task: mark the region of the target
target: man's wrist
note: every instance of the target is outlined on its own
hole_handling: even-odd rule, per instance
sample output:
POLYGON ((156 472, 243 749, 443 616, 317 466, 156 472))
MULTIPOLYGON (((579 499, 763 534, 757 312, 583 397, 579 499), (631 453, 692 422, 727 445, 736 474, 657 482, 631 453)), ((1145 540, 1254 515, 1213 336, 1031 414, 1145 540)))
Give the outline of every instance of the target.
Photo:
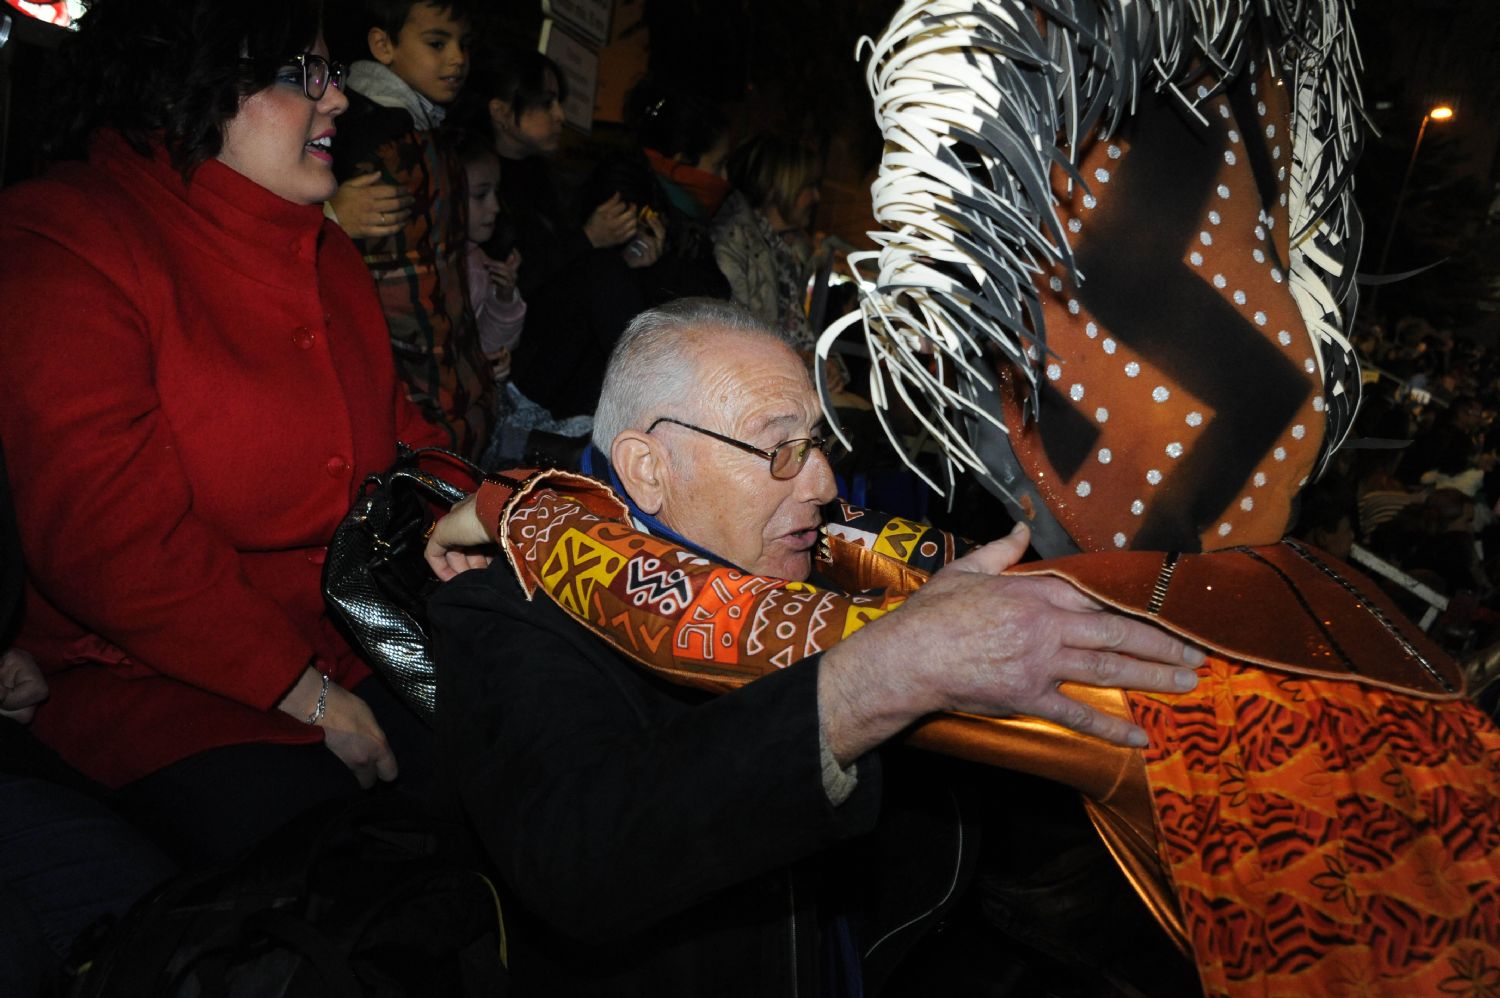
POLYGON ((858 783, 858 762, 852 761, 846 766, 840 764, 829 745, 827 735, 820 725, 819 734, 819 744, 821 779, 824 792, 832 806, 839 807, 852 794, 858 783))

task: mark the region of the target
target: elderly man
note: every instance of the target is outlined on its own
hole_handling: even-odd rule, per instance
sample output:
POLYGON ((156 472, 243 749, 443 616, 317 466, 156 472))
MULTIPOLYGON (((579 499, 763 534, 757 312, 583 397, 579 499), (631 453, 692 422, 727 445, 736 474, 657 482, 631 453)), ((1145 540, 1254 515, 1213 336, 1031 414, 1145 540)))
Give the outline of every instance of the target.
MULTIPOLYGON (((530 600, 504 559, 448 583, 430 605, 440 671, 440 724, 457 793, 519 905, 510 908, 517 993, 778 995, 830 993, 863 975, 871 993, 905 944, 952 898, 962 862, 951 800, 903 803, 879 747, 918 719, 937 711, 1035 715, 1122 744, 1142 745, 1145 735, 1127 721, 1094 711, 1057 691, 1063 681, 1163 691, 1191 689, 1202 655, 1164 633, 1106 612, 1059 581, 1000 576, 1025 551, 1027 534, 1020 530, 951 564, 902 605, 830 649, 712 699, 637 669, 551 602, 530 600)), ((720 302, 687 299, 640 315, 626 331, 611 360, 596 418, 592 474, 614 484, 637 526, 745 573, 798 582, 809 579, 824 506, 836 496, 817 398, 798 354, 741 309, 720 302)), ((483 562, 470 552, 489 538, 470 499, 438 524, 427 555, 445 578, 483 562)))

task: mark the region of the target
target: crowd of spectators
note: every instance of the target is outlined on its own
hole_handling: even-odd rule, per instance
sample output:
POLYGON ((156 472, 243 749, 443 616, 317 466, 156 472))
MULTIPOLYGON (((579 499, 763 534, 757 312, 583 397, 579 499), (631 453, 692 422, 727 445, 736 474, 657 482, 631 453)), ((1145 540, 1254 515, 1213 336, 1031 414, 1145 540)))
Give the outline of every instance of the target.
MULTIPOLYGON (((0 735, 36 750, 0 756, 0 801, 64 782, 118 811, 155 844, 135 845, 130 826, 108 827, 60 860, 28 845, 0 875, 0 909, 13 941, 47 936, 19 981, 0 965, 0 992, 24 994, 55 973, 85 915, 121 915, 135 896, 172 868, 231 861, 301 811, 383 781, 425 790, 432 735, 372 676, 325 612, 320 586, 325 544, 365 478, 392 465, 398 444, 449 447, 488 468, 575 454, 587 440, 607 356, 632 316, 680 296, 738 297, 773 311, 812 363, 804 300, 816 263, 817 160, 798 139, 758 137, 747 147, 778 152, 743 174, 757 246, 752 275, 724 272, 723 232, 713 224, 732 188, 725 166, 739 134, 719 106, 683 89, 644 82, 632 97, 629 124, 560 169, 567 76, 544 55, 476 35, 468 4, 367 0, 357 3, 98 0, 57 56, 56 129, 43 175, 6 189, 0 211, 0 293, 8 304, 0 350, 1 429, 20 533, 0 549, 25 603, 1 646, 0 735), (83 868, 103 851, 121 859, 116 885, 62 919, 45 907, 49 891, 71 906, 69 862, 83 868)), ((7 842, 68 841, 52 832, 52 811, 16 805, 7 842)))
POLYGON ((1345 559, 1354 545, 1401 571, 1404 580, 1366 568, 1416 621, 1429 617, 1429 633, 1449 650, 1462 656, 1481 652, 1500 640, 1500 481, 1495 460, 1500 450, 1500 353, 1475 338, 1460 336, 1414 316, 1396 321, 1388 330, 1372 325, 1354 339, 1364 371, 1362 403, 1354 430, 1323 476, 1303 495, 1296 533, 1345 559))

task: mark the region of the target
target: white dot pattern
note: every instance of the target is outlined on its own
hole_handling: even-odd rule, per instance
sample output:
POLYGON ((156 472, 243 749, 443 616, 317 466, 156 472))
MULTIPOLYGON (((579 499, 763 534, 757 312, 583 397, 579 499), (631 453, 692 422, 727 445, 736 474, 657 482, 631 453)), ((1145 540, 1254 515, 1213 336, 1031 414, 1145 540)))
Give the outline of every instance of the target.
POLYGON ((1121 149, 1117 145, 1111 144, 1107 146, 1107 154, 1109 158, 1117 160, 1121 157, 1122 153, 1121 149))
POLYGON ((1184 451, 1183 445, 1179 442, 1172 442, 1167 445, 1164 452, 1171 458, 1175 459, 1180 458, 1184 451))
POLYGON ((1217 188, 1217 194, 1222 199, 1229 199, 1231 192, 1227 185, 1220 184, 1217 188))
POLYGON ((1080 311, 1080 303, 1076 300, 1070 299, 1067 303, 1067 309, 1070 314, 1077 315, 1080 311))
POLYGON ((1154 486, 1159 484, 1162 480, 1163 476, 1161 472, 1157 469, 1149 469, 1146 474, 1146 479, 1148 483, 1154 486))
POLYGON ((1112 338, 1105 338, 1100 345, 1106 354, 1113 355, 1116 351, 1117 346, 1115 342, 1112 338))
POLYGON ((1305 427, 1301 424, 1297 424, 1292 427, 1291 434, 1294 439, 1301 440, 1305 437, 1306 432, 1305 427))
POLYGON ((1097 199, 1091 194, 1085 194, 1082 201, 1084 207, 1091 210, 1097 206, 1097 199))
POLYGON ((1075 493, 1081 498, 1085 498, 1089 496, 1091 492, 1091 484, 1087 481, 1080 481, 1075 488, 1075 493))
POLYGON ((1054 276, 1049 279, 1049 287, 1055 292, 1060 292, 1063 287, 1063 282, 1059 277, 1054 276))
POLYGON ((1125 366, 1124 371, 1127 377, 1134 378, 1138 376, 1140 372, 1140 367, 1138 363, 1134 361, 1129 361, 1125 366))
POLYGON ((1118 532, 1113 535, 1113 543, 1116 548, 1124 548, 1127 542, 1126 534, 1118 532))
POLYGON ((1220 536, 1226 536, 1231 532, 1232 528, 1230 524, 1226 522, 1221 522, 1218 527, 1218 532, 1220 536))
POLYGON ((1253 478, 1253 482, 1256 488, 1264 487, 1267 481, 1267 478, 1264 472, 1256 472, 1253 478))
POLYGON ((1109 418, 1109 413, 1106 407, 1098 407, 1095 412, 1095 417, 1098 423, 1106 423, 1109 418))
POLYGON ((1103 448, 1098 451, 1097 458, 1100 464, 1109 464, 1112 460, 1112 453, 1110 449, 1106 448, 1103 448))
POLYGON ((1144 511, 1144 503, 1138 499, 1132 502, 1130 508, 1131 513, 1136 516, 1140 516, 1144 511))
POLYGON ((1057 381, 1061 376, 1061 365, 1054 363, 1048 365, 1046 369, 1046 373, 1049 380, 1057 381))
POLYGON ((1212 279, 1214 286, 1221 289, 1225 288, 1227 284, 1225 277, 1221 274, 1215 274, 1212 279))
POLYGON ((1154 401, 1160 404, 1166 402, 1170 397, 1170 392, 1165 386, 1156 386, 1152 392, 1152 397, 1154 401))
POLYGON ((1110 179, 1110 171, 1102 167, 1101 167, 1096 169, 1095 174, 1096 179, 1101 183, 1108 183, 1110 179))
POLYGON ((1089 338, 1096 338, 1098 334, 1097 324, 1091 321, 1086 324, 1085 330, 1086 334, 1089 338))
POLYGON ((1070 386, 1069 393, 1071 399, 1076 402, 1081 401, 1084 396, 1084 385, 1077 383, 1070 386))
POLYGON ((1202 424, 1203 420, 1202 414, 1197 411, 1192 411, 1187 414, 1185 421, 1189 427, 1196 427, 1202 424))
POLYGON ((1274 449, 1273 454, 1274 459, 1279 462, 1284 461, 1287 455, 1285 448, 1279 446, 1274 449))
POLYGON ((1201 266, 1204 258, 1200 252, 1194 250, 1189 255, 1190 262, 1195 266, 1201 266))
POLYGON ((1226 150, 1224 153, 1224 159, 1227 165, 1233 166, 1237 163, 1237 158, 1232 150, 1226 150))
POLYGON ((1232 297, 1236 304, 1240 305, 1244 305, 1247 299, 1244 291, 1238 289, 1233 292, 1232 297))
POLYGON ((1242 510, 1246 512, 1252 511, 1254 507, 1254 500, 1250 497, 1247 496, 1242 499, 1239 505, 1242 510))
POLYGON ((1284 346, 1288 346, 1292 343, 1292 338, 1289 332, 1284 330, 1278 332, 1277 337, 1279 343, 1284 346))
POLYGON ((1203 246, 1207 246, 1212 245, 1212 237, 1210 233, 1206 231, 1199 232, 1199 239, 1203 246))
POLYGON ((1253 319, 1256 324, 1260 326, 1266 325, 1268 320, 1266 314, 1262 311, 1256 311, 1253 315, 1253 319))

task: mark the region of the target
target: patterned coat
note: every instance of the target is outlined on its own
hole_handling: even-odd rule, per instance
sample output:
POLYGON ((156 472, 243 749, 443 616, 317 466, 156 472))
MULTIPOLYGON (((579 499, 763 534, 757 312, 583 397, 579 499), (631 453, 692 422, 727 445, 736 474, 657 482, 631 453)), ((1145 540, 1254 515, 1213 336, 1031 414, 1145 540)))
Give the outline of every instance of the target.
MULTIPOLYGON (((340 179, 379 170, 383 181, 403 188, 414 197, 411 215, 403 231, 393 236, 361 240, 359 246, 374 278, 387 321, 398 373, 407 386, 409 396, 432 422, 449 429, 449 446, 472 458, 486 445, 491 431, 493 379, 481 348, 477 327, 467 299, 465 264, 466 240, 465 188, 462 167, 436 127, 419 123, 405 106, 388 106, 351 89, 349 111, 339 119, 334 151, 340 179)), ((385 70, 387 86, 401 81, 385 70)), ((350 77, 356 85, 373 71, 350 77)), ((379 65, 362 61, 357 69, 379 65)))

